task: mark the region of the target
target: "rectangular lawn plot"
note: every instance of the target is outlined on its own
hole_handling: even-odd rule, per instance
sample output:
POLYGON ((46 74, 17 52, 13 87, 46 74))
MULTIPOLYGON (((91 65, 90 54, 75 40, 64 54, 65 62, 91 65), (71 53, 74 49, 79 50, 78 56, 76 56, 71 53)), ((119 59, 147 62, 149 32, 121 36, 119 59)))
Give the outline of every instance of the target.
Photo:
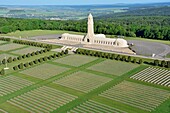
POLYGON ((10 57, 14 58, 18 56, 16 56, 8 54, 0 54, 0 60, 2 60, 6 57, 8 59, 10 57))
POLYGON ((44 48, 34 47, 30 47, 26 48, 14 51, 12 53, 21 55, 34 52, 38 51, 43 49, 44 48))
POLYGON ((44 86, 39 88, 26 93, 20 96, 18 96, 8 101, 6 101, 10 103, 31 113, 47 113, 51 112, 64 105, 72 101, 77 98, 77 97, 66 93, 49 87, 44 86))
POLYGON ((21 73, 24 74, 38 78, 43 79, 44 80, 56 75, 61 73, 69 69, 67 68, 58 66, 50 64, 44 63, 46 64, 39 65, 35 67, 22 71, 21 73))
POLYGON ((92 66, 88 68, 88 69, 96 71, 105 73, 114 75, 118 75, 119 76, 125 73, 126 73, 131 70, 138 67, 140 65, 129 63, 123 62, 111 60, 106 60, 102 62, 92 66))
POLYGON ((129 105, 135 107, 148 111, 152 111, 153 110, 162 103, 170 97, 170 91, 160 89, 152 87, 139 84, 126 81, 123 82, 113 87, 106 91, 101 94, 100 95, 100 96, 113 100, 129 105))
POLYGON ((55 62, 57 62, 63 64, 74 66, 76 66, 77 67, 92 61, 97 59, 98 58, 88 56, 78 55, 68 55, 70 56, 66 56, 66 57, 55 60, 55 62))
POLYGON ((131 77, 130 78, 137 80, 143 81, 147 82, 161 85, 170 87, 170 70, 163 69, 150 67, 148 68, 147 68, 134 75, 131 77))
POLYGON ((71 75, 69 75, 60 79, 54 82, 57 84, 62 85, 70 88, 81 91, 86 93, 104 84, 112 80, 113 79, 105 77, 92 74, 85 72, 78 72, 76 73, 75 73, 71 75))
POLYGON ((7 51, 16 49, 24 47, 26 45, 23 45, 11 43, 11 44, 0 45, 0 50, 3 51, 7 51))
POLYGON ((14 76, 10 76, 12 75, 9 76, 0 78, 0 96, 3 96, 9 94, 13 92, 21 89, 28 86, 33 84, 33 83, 27 80, 14 76))
POLYGON ((88 101, 87 101, 83 103, 78 106, 77 106, 68 112, 66 113, 127 113, 123 111, 109 106, 104 104, 99 103, 91 100, 90 100, 88 101))

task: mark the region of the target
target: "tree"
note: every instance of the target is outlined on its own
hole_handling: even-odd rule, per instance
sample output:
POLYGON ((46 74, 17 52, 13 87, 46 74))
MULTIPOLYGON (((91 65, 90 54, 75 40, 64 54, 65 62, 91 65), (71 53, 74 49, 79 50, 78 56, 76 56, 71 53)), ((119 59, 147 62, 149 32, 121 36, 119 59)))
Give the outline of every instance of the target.
POLYGON ((161 61, 161 67, 165 67, 166 65, 166 61, 161 61))
POLYGON ((167 61, 167 68, 170 68, 170 61, 167 61))
POLYGON ((13 61, 17 61, 17 58, 13 58, 13 61))
POLYGON ((1 75, 5 75, 5 70, 3 68, 0 72, 1 75))
POLYGON ((128 56, 127 62, 131 62, 131 56, 128 56))
POLYGON ((24 65, 23 63, 20 63, 18 66, 19 69, 23 69, 24 65))
POLYGON ((138 62, 137 61, 134 57, 133 62, 134 63, 138 62))
POLYGON ((116 60, 120 60, 121 56, 120 58, 120 55, 117 55, 116 60))
POLYGON ((23 58, 20 56, 16 58, 19 60, 21 60, 23 58))
POLYGON ((2 62, 2 64, 6 64, 7 63, 6 59, 3 59, 2 62))
POLYGON ((124 56, 123 55, 121 60, 123 61, 126 61, 126 57, 124 56))
POLYGON ((67 48, 65 51, 65 54, 69 54, 67 53, 69 52, 67 48))
POLYGON ((29 66, 29 63, 25 63, 24 66, 27 67, 29 66))
POLYGON ((18 66, 14 66, 13 68, 14 70, 18 70, 18 66))
POLYGON ((32 60, 30 63, 29 61, 29 65, 32 66, 34 66, 32 65, 34 64, 32 60))
POLYGON ((141 59, 139 59, 139 64, 142 64, 143 62, 143 60, 141 59))
POLYGON ((154 60, 154 65, 157 66, 159 65, 159 60, 154 60))
POLYGON ((12 58, 13 57, 9 57, 7 61, 9 63, 11 63, 13 61, 12 58))

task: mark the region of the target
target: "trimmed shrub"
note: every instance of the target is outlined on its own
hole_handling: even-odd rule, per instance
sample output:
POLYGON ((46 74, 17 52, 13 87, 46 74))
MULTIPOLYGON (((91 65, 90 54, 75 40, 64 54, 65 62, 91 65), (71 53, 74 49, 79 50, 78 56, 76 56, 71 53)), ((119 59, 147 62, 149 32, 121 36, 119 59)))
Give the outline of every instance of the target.
POLYGON ((18 60, 21 60, 22 58, 22 56, 17 57, 18 60))
POLYGON ((128 56, 127 61, 127 62, 131 62, 131 56, 128 56))
POLYGON ((19 67, 15 66, 14 65, 13 70, 18 70, 18 68, 19 67))
POLYGON ((120 60, 121 56, 119 54, 116 58, 116 60, 120 60))
POLYGON ((22 54, 22 58, 25 59, 26 57, 25 53, 23 56, 22 54))
POLYGON ((34 64, 38 64, 38 60, 36 59, 32 62, 34 62, 34 64))
POLYGON ((133 59, 133 63, 136 63, 138 61, 135 59, 133 59))
POLYGON ((142 64, 143 62, 143 60, 141 58, 139 61, 139 64, 142 64))
POLYGON ((31 56, 35 56, 35 52, 33 52, 32 51, 31 56))
POLYGON ((6 64, 7 63, 6 59, 3 59, 2 62, 2 64, 6 64))
POLYGON ((154 66, 158 66, 159 64, 159 60, 154 60, 154 66))
POLYGON ((13 58, 13 61, 17 61, 17 58, 13 58))
POLYGON ((29 62, 30 67, 31 66, 35 65, 34 64, 33 61, 29 62))
POLYGON ((161 67, 165 67, 166 65, 166 61, 161 61, 161 67))
POLYGON ((29 53, 25 56, 28 58, 32 55, 29 53))
POLYGON ((19 69, 23 69, 24 68, 24 64, 22 63, 18 65, 18 67, 19 69))
POLYGON ((29 63, 25 63, 24 66, 27 67, 29 66, 29 63))
POLYGON ((1 75, 5 75, 5 70, 3 68, 0 72, 1 75))
POLYGON ((7 61, 9 63, 11 63, 13 61, 12 58, 13 57, 9 57, 7 61))
POLYGON ((123 61, 126 61, 126 57, 124 56, 123 55, 121 60, 123 61))
POLYGON ((170 61, 167 61, 167 68, 170 68, 170 61))

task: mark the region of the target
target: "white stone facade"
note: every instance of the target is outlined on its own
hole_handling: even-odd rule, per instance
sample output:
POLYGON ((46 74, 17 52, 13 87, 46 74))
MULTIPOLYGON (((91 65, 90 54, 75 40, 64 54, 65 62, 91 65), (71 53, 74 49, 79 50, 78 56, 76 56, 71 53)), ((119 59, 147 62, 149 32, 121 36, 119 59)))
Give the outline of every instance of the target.
POLYGON ((94 32, 94 27, 93 16, 90 14, 89 13, 88 20, 88 30, 87 35, 83 36, 85 35, 78 35, 70 34, 66 33, 62 34, 62 36, 61 40, 75 41, 80 43, 91 44, 103 45, 117 47, 129 47, 127 41, 123 39, 119 38, 115 39, 116 38, 112 39, 114 38, 105 38, 107 37, 103 34, 99 34, 95 35, 94 32))

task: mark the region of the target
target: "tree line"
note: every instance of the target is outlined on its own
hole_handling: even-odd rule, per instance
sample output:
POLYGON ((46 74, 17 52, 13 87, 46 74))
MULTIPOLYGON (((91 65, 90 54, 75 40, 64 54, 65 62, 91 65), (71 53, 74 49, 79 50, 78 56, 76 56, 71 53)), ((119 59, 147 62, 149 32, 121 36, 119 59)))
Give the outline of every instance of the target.
MULTIPOLYGON (((170 40, 170 17, 162 16, 156 16, 158 17, 152 16, 141 16, 133 17, 129 16, 131 17, 121 17, 115 18, 101 19, 97 19, 95 20, 94 29, 95 33, 102 34, 115 35, 119 35, 133 37, 137 37, 153 39, 168 40, 170 40)), ((19 30, 19 31, 30 30, 35 30, 39 29, 44 30, 64 30, 80 32, 87 32, 87 19, 83 20, 72 20, 54 21, 50 20, 30 19, 25 19, 5 18, 0 18, 0 32, 1 34, 5 34, 19 30)))

